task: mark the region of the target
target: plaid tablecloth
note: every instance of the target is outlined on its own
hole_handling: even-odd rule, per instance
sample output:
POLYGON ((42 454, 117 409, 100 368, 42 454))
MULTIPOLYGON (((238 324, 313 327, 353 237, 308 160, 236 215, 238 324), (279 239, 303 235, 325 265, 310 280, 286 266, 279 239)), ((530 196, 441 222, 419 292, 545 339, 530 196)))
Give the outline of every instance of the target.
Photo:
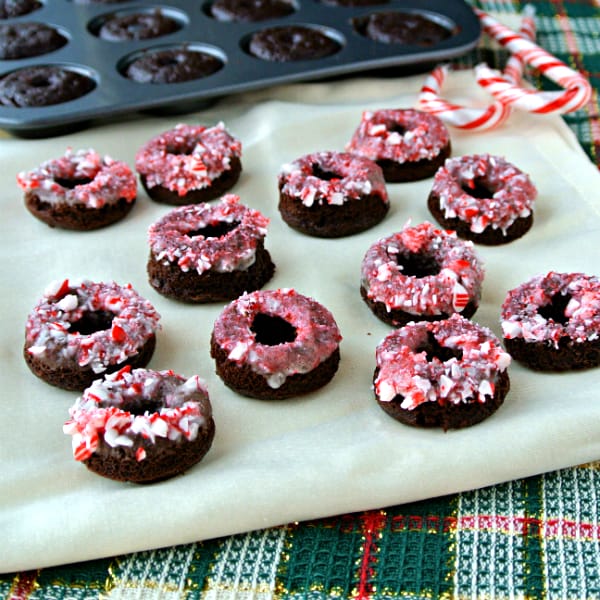
MULTIPOLYGON (((81 599, 101 598, 192 600, 196 598, 407 598, 414 599, 449 598, 600 599, 600 461, 486 488, 410 504, 267 529, 214 540, 28 572, 0 575, 0 598, 81 599)), ((588 77, 594 88, 593 100, 581 110, 565 117, 590 159, 600 167, 600 129, 598 93, 600 86, 600 2, 596 0, 562 1, 528 1, 536 8, 537 43, 588 77)), ((472 2, 485 10, 518 14, 525 2, 499 0, 472 2)), ((483 40, 480 48, 461 61, 464 66, 482 59, 501 63, 503 57, 483 40)), ((550 89, 552 84, 533 75, 536 86, 550 89)), ((0 541, 0 552, 11 552, 0 541)))

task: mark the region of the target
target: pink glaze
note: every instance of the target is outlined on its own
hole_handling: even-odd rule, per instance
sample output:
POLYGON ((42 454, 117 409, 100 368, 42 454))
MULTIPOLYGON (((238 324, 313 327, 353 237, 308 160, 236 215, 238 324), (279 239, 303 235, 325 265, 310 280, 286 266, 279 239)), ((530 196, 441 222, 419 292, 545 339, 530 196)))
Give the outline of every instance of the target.
POLYGON ((600 337, 600 278, 593 276, 589 276, 582 273, 564 273, 551 272, 535 277, 508 292, 501 309, 501 323, 504 337, 508 339, 521 338, 529 342, 548 342, 557 347, 561 338, 567 337, 576 342, 593 341, 600 337), (538 311, 539 308, 551 304, 555 295, 569 296, 564 313, 567 320, 565 324, 544 318, 538 311))
POLYGON ((443 149, 450 143, 449 133, 442 121, 433 115, 412 109, 387 109, 385 110, 367 111, 363 112, 361 122, 346 147, 346 151, 374 160, 391 160, 399 163, 414 162, 421 160, 430 160, 438 156, 443 149), (397 130, 400 126, 404 133, 397 130))
POLYGON ((26 341, 27 351, 42 361, 57 365, 74 363, 82 367, 89 364, 95 373, 102 373, 111 365, 117 364, 138 353, 140 349, 158 330, 160 316, 149 302, 141 297, 130 285, 120 286, 114 282, 98 283, 87 280, 77 281, 67 280, 53 282, 46 290, 44 296, 36 305, 28 317, 26 325, 26 341), (110 328, 85 335, 68 330, 86 314, 105 310, 114 315, 110 328))
POLYGON ((305 206, 309 207, 316 203, 321 204, 341 205, 350 200, 356 200, 372 194, 380 197, 384 204, 389 203, 385 182, 381 168, 372 161, 364 158, 347 153, 335 152, 318 152, 303 156, 289 164, 283 165, 278 177, 279 181, 280 191, 301 201, 305 206), (325 180, 314 174, 315 165, 322 171, 335 175, 333 179, 325 180))
POLYGON ((34 170, 27 172, 22 172, 17 175, 17 183, 25 192, 34 192, 42 202, 54 205, 59 204, 75 205, 81 204, 90 209, 98 209, 106 205, 115 204, 120 198, 132 203, 136 198, 137 190, 136 178, 129 166, 123 162, 114 160, 108 156, 102 157, 94 150, 79 150, 75 152, 69 147, 62 157, 44 162, 34 170), (88 183, 82 183, 71 188, 62 186, 57 180, 92 180, 88 183))
POLYGON ((504 233, 519 218, 527 217, 531 214, 534 201, 537 195, 537 189, 526 174, 501 157, 481 154, 446 159, 444 166, 435 173, 432 192, 440 198, 440 207, 444 212, 445 218, 457 218, 469 224, 473 233, 481 233, 489 226, 495 229, 500 228, 504 233), (494 193, 491 198, 475 198, 464 191, 463 187, 475 187, 475 180, 479 180, 494 193))
POLYGON ((212 181, 231 169, 231 162, 234 157, 241 158, 241 143, 227 132, 222 122, 213 127, 195 126, 180 124, 147 142, 136 154, 135 165, 137 172, 146 177, 146 185, 150 188, 161 186, 184 196, 190 191, 204 188, 210 186, 212 181))
POLYGON ((481 294, 481 287, 484 275, 483 269, 471 242, 460 240, 454 233, 435 228, 431 223, 425 222, 414 227, 406 226, 400 231, 377 241, 367 251, 361 264, 361 285, 371 300, 385 304, 388 311, 397 309, 416 315, 437 315, 461 312, 471 300, 478 304, 481 294), (439 274, 422 277, 404 275, 397 258, 410 254, 419 254, 432 257, 440 269, 439 274))
POLYGON ((400 407, 411 411, 424 402, 444 402, 453 404, 483 402, 494 395, 495 385, 499 374, 507 369, 511 361, 510 355, 503 351, 501 343, 491 331, 455 313, 448 319, 439 321, 411 323, 388 334, 376 348, 376 363, 379 371, 374 383, 375 392, 379 401, 390 402, 398 395, 404 396, 400 407), (427 341, 428 333, 432 334, 441 346, 462 351, 462 359, 453 357, 443 362, 435 356, 429 362, 425 351, 418 351, 427 341))
MULTIPOLYGON (((83 461, 90 457, 97 449, 101 440, 113 447, 132 447, 137 438, 142 438, 154 443, 157 437, 166 438, 174 442, 183 439, 190 441, 196 440, 200 428, 211 415, 205 383, 197 375, 187 379, 170 371, 156 371, 126 367, 115 373, 106 375, 104 379, 95 380, 70 409, 70 418, 63 426, 64 433, 72 436, 73 452, 76 460, 83 461), (146 411, 142 414, 132 414, 131 409, 144 403, 159 404, 159 409, 153 412, 146 411)), ((138 462, 146 458, 146 452, 141 447, 136 454, 138 462)))
POLYGON ((308 373, 332 355, 338 347, 342 337, 332 314, 318 302, 291 289, 258 291, 243 295, 226 306, 214 324, 213 336, 216 344, 228 353, 229 360, 248 365, 256 373, 264 377, 270 387, 275 389, 281 387, 289 375, 308 373), (251 329, 254 319, 259 314, 278 317, 286 321, 297 329, 294 341, 271 346, 258 343, 251 329))
POLYGON ((155 260, 177 264, 184 272, 195 270, 200 274, 208 270, 227 272, 246 269, 254 263, 257 245, 265 237, 269 220, 259 212, 240 204, 238 196, 231 194, 224 196, 219 204, 211 205, 204 203, 180 207, 172 210, 149 227, 149 240, 151 252, 155 260), (224 235, 219 237, 191 236, 187 234, 219 223, 236 224, 235 228, 224 235))

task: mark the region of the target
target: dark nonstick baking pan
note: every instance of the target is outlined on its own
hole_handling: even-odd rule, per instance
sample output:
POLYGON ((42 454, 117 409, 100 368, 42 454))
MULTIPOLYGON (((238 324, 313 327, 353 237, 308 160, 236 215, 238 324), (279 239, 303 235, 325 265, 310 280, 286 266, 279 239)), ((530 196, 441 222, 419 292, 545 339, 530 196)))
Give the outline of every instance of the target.
MULTIPOLYGON (((211 2, 172 0, 163 4, 142 2, 82 3, 78 0, 43 0, 38 8, 30 13, 0 20, 0 28, 17 30, 29 23, 44 23, 55 29, 67 42, 51 52, 20 58, 0 59, 0 82, 20 76, 26 69, 42 67, 75 74, 87 81, 83 95, 69 100, 41 106, 14 106, 0 95, 0 128, 24 137, 45 137, 100 120, 121 117, 133 112, 166 110, 179 111, 197 109, 216 98, 284 83, 313 80, 395 68, 397 73, 451 59, 467 52, 477 44, 480 34, 479 20, 467 4, 459 0, 364 0, 370 4, 356 5, 331 4, 332 0, 292 0, 292 11, 286 16, 252 22, 222 21, 211 15, 211 2), (255 34, 267 28, 297 27, 314 29, 333 41, 334 51, 319 58, 279 61, 259 58, 250 52, 250 41, 255 34), (215 65, 207 76, 176 83, 144 83, 132 80, 126 73, 132 62, 151 53, 182 50, 206 54, 215 65), (424 19, 442 28, 445 33, 440 39, 402 43, 376 40, 369 36, 366 23, 373 18, 385 21, 387 15, 396 13, 424 19), (99 34, 102 25, 113 19, 135 14, 148 14, 157 12, 175 22, 174 30, 158 37, 120 41, 104 39, 99 34)), ((27 83, 41 89, 51 84, 38 74, 27 83)))

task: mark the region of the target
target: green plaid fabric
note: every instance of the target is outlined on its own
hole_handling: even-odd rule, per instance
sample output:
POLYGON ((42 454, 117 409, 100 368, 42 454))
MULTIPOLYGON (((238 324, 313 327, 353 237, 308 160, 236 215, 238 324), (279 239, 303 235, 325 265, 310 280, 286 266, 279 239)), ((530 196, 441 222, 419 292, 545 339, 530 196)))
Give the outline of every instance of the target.
MULTIPOLYGON (((41 570, 0 575, 0 598, 13 600, 38 599, 178 600, 251 598, 344 599, 476 599, 571 600, 600 599, 600 462, 436 499, 246 533, 220 539, 41 570)), ((528 2, 536 7, 537 42, 564 61, 587 75, 596 91, 589 105, 565 118, 591 160, 600 167, 600 128, 597 91, 600 86, 600 2, 592 0, 567 1, 528 2)), ((483 59, 497 67, 507 58, 483 41, 481 47, 460 63, 467 66, 483 59)), ((524 3, 514 0, 472 2, 485 10, 518 13, 524 3)), ((539 88, 552 89, 552 83, 542 79, 533 80, 539 88)))

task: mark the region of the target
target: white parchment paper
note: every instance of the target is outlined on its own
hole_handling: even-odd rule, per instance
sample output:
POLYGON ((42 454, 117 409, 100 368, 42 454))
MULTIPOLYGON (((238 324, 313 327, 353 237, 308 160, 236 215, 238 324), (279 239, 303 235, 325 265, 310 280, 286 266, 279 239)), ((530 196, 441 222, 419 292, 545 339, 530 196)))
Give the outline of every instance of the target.
MULTIPOLYGON (((276 176, 282 164, 310 151, 343 149, 366 108, 413 107, 423 76, 401 79, 360 79, 293 86, 227 99, 197 114, 165 117, 139 117, 52 139, 24 140, 5 137, 0 140, 2 215, 0 222, 2 262, 0 294, 2 326, 0 384, 0 571, 41 567, 198 540, 300 520, 384 506, 460 491, 600 458, 600 370, 555 375, 532 373, 514 363, 510 369, 512 388, 501 410, 485 422, 467 430, 443 432, 413 429, 395 422, 375 404, 371 387, 375 346, 390 329, 373 316, 359 296, 360 259, 373 241, 402 227, 410 218, 414 224, 431 218, 425 204, 431 181, 388 185, 393 208, 378 227, 350 238, 320 241, 294 232, 278 217, 276 176), (125 220, 106 229, 84 233, 49 229, 26 212, 14 175, 63 153, 66 147, 95 149, 133 165, 136 150, 152 136, 181 122, 211 125, 221 120, 243 142, 243 175, 234 190, 249 205, 271 218, 266 244, 278 268, 267 288, 292 287, 319 300, 334 313, 343 335, 341 367, 332 382, 316 394, 273 404, 241 397, 228 390, 216 376, 209 352, 210 331, 222 305, 186 306, 161 297, 146 283, 147 227, 170 208, 150 201, 140 188, 137 206, 125 220), (69 277, 129 282, 161 312, 163 326, 150 367, 200 375, 208 382, 217 428, 214 444, 204 460, 184 475, 162 483, 144 487, 113 482, 94 475, 73 459, 70 439, 61 432, 76 394, 50 387, 30 374, 22 357, 25 318, 50 281, 69 277)), ((499 334, 499 308, 507 290, 534 275, 551 270, 600 273, 600 176, 562 120, 515 113, 503 129, 482 135, 452 131, 453 155, 484 152, 503 155, 531 175, 539 190, 534 226, 523 238, 503 247, 477 247, 486 269, 482 304, 473 318, 499 334)), ((452 74, 445 91, 455 101, 473 100, 477 95, 470 73, 452 74)))

